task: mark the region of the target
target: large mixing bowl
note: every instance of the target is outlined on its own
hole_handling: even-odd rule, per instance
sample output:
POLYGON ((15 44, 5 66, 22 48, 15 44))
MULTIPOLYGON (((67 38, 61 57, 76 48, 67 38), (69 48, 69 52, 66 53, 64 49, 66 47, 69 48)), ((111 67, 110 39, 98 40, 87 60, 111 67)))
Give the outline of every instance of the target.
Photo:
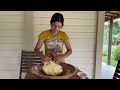
MULTIPOLYGON (((37 76, 41 79, 68 79, 77 74, 79 71, 77 68, 70 64, 64 63, 59 64, 62 66, 63 70, 63 71, 60 75, 54 76, 50 76, 44 73, 42 69, 39 69, 39 73, 35 74, 37 76)), ((39 68, 41 68, 40 66, 39 68)))

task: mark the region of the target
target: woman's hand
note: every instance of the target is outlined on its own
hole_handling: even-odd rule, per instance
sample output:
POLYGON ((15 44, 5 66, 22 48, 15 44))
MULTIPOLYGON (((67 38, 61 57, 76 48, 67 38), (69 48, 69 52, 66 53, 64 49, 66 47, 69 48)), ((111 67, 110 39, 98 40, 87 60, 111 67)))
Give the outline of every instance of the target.
POLYGON ((41 59, 42 63, 47 62, 45 61, 50 61, 50 58, 47 56, 43 54, 43 51, 39 52, 41 53, 41 59))
POLYGON ((62 62, 61 61, 64 59, 63 55, 57 55, 57 57, 55 57, 53 61, 58 64, 62 62))
POLYGON ((51 52, 53 59, 54 62, 59 64, 60 62, 61 64, 61 60, 65 59, 64 58, 63 54, 59 54, 57 53, 51 52))

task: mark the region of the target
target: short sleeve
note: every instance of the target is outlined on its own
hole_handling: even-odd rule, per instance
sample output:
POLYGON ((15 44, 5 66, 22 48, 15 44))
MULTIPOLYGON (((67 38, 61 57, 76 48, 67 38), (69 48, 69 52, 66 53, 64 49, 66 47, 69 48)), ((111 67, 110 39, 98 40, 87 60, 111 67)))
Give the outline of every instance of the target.
POLYGON ((63 36, 63 41, 66 42, 64 41, 69 40, 69 37, 64 31, 63 36))
POLYGON ((40 39, 44 41, 45 39, 45 32, 44 31, 40 33, 38 37, 40 39))

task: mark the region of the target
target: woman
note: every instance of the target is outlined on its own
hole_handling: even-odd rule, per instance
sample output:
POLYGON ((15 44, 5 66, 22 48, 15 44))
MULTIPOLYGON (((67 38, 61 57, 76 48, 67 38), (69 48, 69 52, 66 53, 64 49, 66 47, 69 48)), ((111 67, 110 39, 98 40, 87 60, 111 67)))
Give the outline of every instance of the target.
POLYGON ((72 52, 71 46, 70 44, 68 35, 65 32, 61 31, 61 30, 64 25, 64 19, 63 15, 59 13, 56 13, 54 14, 53 15, 50 22, 51 26, 51 29, 41 32, 39 36, 38 36, 39 38, 34 50, 34 51, 36 54, 36 55, 40 56, 43 61, 46 60, 50 59, 49 58, 55 62, 58 63, 63 63, 65 62, 64 59, 73 53, 72 52), (45 55, 43 55, 43 53, 39 51, 43 44, 44 42, 45 48, 45 55), (63 44, 65 44, 67 50, 63 55, 63 44))

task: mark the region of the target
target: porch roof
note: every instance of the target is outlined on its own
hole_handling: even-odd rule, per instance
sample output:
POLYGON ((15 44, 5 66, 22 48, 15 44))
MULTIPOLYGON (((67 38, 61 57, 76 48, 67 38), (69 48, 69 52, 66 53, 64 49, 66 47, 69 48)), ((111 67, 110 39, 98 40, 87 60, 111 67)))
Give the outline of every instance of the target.
POLYGON ((105 14, 105 21, 109 21, 111 18, 114 19, 120 18, 120 11, 106 11, 105 14))

